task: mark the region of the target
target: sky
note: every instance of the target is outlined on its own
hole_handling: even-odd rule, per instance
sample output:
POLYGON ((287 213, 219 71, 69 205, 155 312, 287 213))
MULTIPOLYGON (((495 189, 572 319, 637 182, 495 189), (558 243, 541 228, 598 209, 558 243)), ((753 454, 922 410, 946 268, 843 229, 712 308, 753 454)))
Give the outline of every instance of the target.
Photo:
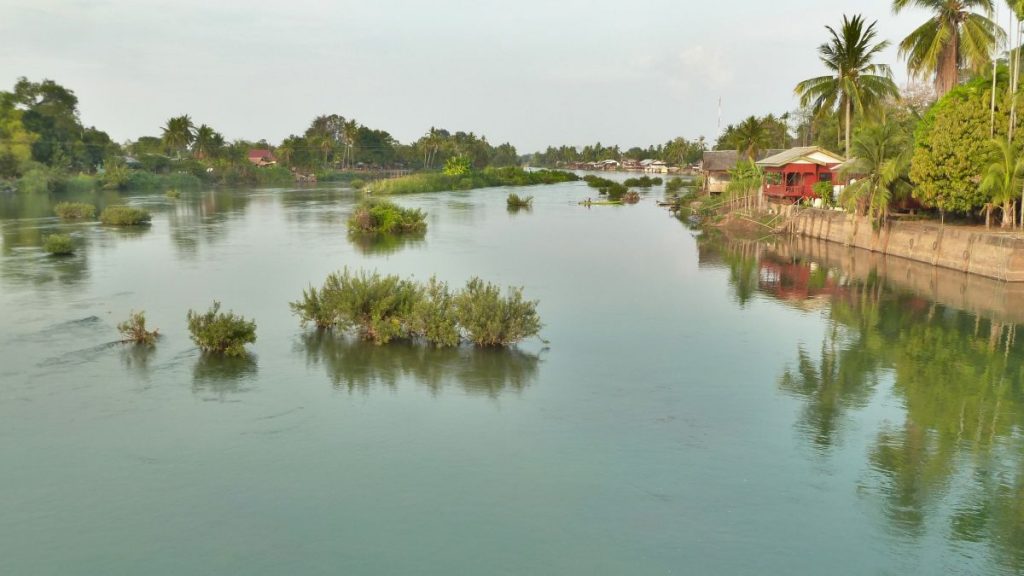
POLYGON ((892 65, 898 84, 908 82, 904 64, 897 59, 895 44, 928 17, 915 9, 893 16, 890 0, 720 0, 708 2, 649 0, 434 0, 430 2, 387 0, 244 0, 1 0, 0 5, 0 89, 10 89, 20 75, 35 81, 48 78, 76 91, 83 123, 105 130, 117 141, 158 134, 166 119, 183 113, 222 132, 226 137, 277 142, 292 133, 302 133, 315 115, 336 113, 411 143, 433 126, 485 135, 491 143, 512 142, 522 154, 554 145, 617 144, 627 148, 664 142, 677 137, 718 136, 718 102, 721 97, 723 126, 753 114, 782 113, 798 107, 792 90, 798 81, 823 73, 815 48, 826 39, 825 24, 837 25, 843 14, 860 13, 877 22, 881 37, 894 43, 880 61, 892 65))

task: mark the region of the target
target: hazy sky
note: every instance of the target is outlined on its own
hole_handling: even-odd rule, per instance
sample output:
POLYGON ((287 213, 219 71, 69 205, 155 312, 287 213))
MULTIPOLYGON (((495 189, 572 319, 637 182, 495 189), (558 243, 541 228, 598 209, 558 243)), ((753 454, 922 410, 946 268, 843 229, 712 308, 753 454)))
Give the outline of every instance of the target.
MULTIPOLYGON (((156 134, 167 117, 188 113, 196 123, 209 123, 230 138, 266 139, 276 142, 291 133, 301 133, 316 114, 337 113, 388 132, 407 143, 434 126, 485 134, 492 143, 511 141, 523 154, 551 144, 617 143, 626 147, 662 142, 676 136, 717 136, 717 101, 722 96, 724 124, 746 116, 795 109, 794 83, 822 72, 814 50, 825 38, 824 24, 836 24, 844 12, 878 19, 882 36, 896 42, 926 18, 916 10, 893 17, 890 0, 721 0, 706 2, 647 0, 542 1, 438 0, 419 2, 391 0, 334 1, 134 0, 3 0, 0 14, 0 87, 8 90, 19 76, 53 79, 77 92, 83 122, 108 131, 117 141, 156 134)), ((883 60, 893 65, 899 83, 906 82, 904 68, 891 48, 883 60)))

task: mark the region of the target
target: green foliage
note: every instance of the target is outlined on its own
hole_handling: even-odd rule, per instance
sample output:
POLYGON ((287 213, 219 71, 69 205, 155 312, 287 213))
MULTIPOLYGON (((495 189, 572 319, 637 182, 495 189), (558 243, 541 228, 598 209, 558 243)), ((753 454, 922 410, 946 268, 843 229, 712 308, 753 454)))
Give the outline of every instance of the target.
POLYGON ((738 162, 735 168, 729 172, 731 178, 726 188, 726 192, 729 196, 736 197, 740 197, 749 195, 758 190, 762 186, 764 175, 762 171, 753 160, 743 160, 738 162))
POLYGON ((448 159, 445 163, 443 170, 444 175, 449 176, 459 176, 467 174, 471 171, 471 164, 469 158, 462 156, 455 156, 448 159))
POLYGON ((446 282, 437 281, 436 277, 431 277, 425 287, 420 290, 419 297, 413 305, 408 325, 410 332, 422 338, 427 342, 438 347, 450 347, 457 346, 461 340, 458 317, 456 313, 455 300, 446 282))
POLYGON ((343 272, 330 274, 320 288, 311 287, 303 291, 302 299, 290 304, 290 308, 300 319, 303 325, 312 324, 319 329, 338 329, 344 331, 354 331, 363 339, 379 344, 385 344, 397 339, 420 339, 438 347, 457 346, 465 338, 480 346, 507 346, 538 333, 541 326, 536 311, 536 302, 523 301, 520 289, 510 289, 504 298, 496 286, 472 279, 463 291, 452 293, 447 284, 432 277, 425 285, 393 275, 383 276, 376 272, 369 274, 364 271, 354 274, 346 268, 343 272))
POLYGON ((423 234, 426 229, 426 213, 419 209, 404 208, 390 201, 384 199, 368 198, 358 205, 348 221, 348 228, 351 233, 364 234, 423 234))
POLYGON ((95 215, 95 206, 89 203, 75 202, 69 202, 65 201, 59 203, 54 206, 54 213, 62 220, 84 220, 93 218, 95 215))
POLYGON ((624 186, 628 187, 651 188, 653 186, 660 185, 664 182, 660 177, 652 178, 647 176, 643 176, 639 178, 632 178, 626 179, 623 183, 624 186))
POLYGON ((727 126, 717 141, 715 146, 716 150, 737 150, 750 158, 756 158, 761 150, 774 147, 783 148, 788 147, 792 141, 788 126, 788 115, 777 116, 770 114, 762 117, 752 116, 735 125, 731 124, 727 126))
POLYGON ((363 179, 355 178, 349 182, 349 186, 355 190, 359 190, 365 187, 367 183, 363 179))
POLYGON ((55 191, 59 188, 63 181, 60 171, 41 165, 36 165, 24 173, 22 177, 18 179, 16 187, 19 192, 30 194, 48 194, 55 191))
POLYGON ((580 180, 577 176, 569 172, 549 170, 528 171, 518 167, 504 167, 502 168, 487 168, 458 176, 450 176, 440 173, 421 173, 398 178, 378 181, 371 186, 372 193, 391 195, 473 189, 504 186, 526 186, 566 182, 580 180))
POLYGON ((180 197, 180 191, 176 189, 173 188, 166 191, 165 194, 166 197, 172 199, 176 199, 180 197))
POLYGON ((598 190, 599 194, 607 196, 612 202, 619 202, 629 190, 626 186, 614 181, 592 175, 588 175, 583 178, 589 186, 598 190))
POLYGON ((640 195, 637 191, 630 190, 623 195, 621 199, 623 204, 637 204, 640 200, 640 195))
POLYGON ((485 282, 478 278, 473 278, 467 284, 464 290, 454 298, 455 313, 469 340, 478 346, 506 346, 514 344, 524 339, 538 334, 542 326, 536 310, 537 301, 524 301, 521 288, 509 288, 506 296, 502 296, 500 288, 496 285, 485 282))
POLYGON ((684 188, 687 187, 687 182, 680 178, 676 177, 668 181, 665 188, 666 192, 671 193, 677 193, 684 188))
POLYGON ((144 310, 137 312, 132 311, 127 320, 118 324, 117 329, 121 334, 125 343, 132 343, 150 346, 154 345, 159 335, 159 330, 147 330, 144 310))
POLYGON ((224 313, 220 312, 220 303, 215 300, 210 309, 204 313, 198 313, 190 309, 187 314, 188 329, 194 342, 202 351, 230 356, 241 356, 245 354, 245 345, 256 341, 256 323, 230 312, 224 313))
POLYGON ((61 234, 51 234, 45 239, 43 246, 44 250, 55 256, 62 256, 74 254, 75 249, 73 240, 69 235, 61 234))
MULTIPOLYGON (((915 144, 910 173, 915 186, 913 196, 925 206, 937 208, 946 213, 972 214, 987 203, 988 198, 979 185, 981 173, 988 164, 991 152, 990 137, 992 128, 990 107, 991 101, 990 79, 980 78, 952 90, 936 103, 920 122, 915 134, 915 144)), ((1009 122, 1010 98, 998 97, 994 124, 996 136, 1005 138, 1009 122)), ((1015 131, 1019 131, 1021 124, 1019 120, 1015 131)))
POLYGON ((133 226, 145 224, 150 222, 151 216, 149 212, 143 209, 120 205, 106 207, 100 215, 100 220, 103 224, 117 226, 133 226))
POLYGON ((101 181, 104 189, 111 190, 122 190, 126 188, 130 179, 130 169, 120 160, 110 159, 105 164, 105 168, 101 176, 101 181))
POLYGON ((819 181, 812 186, 812 190, 815 195, 823 201, 823 205, 830 208, 834 203, 834 187, 832 182, 824 181, 819 181))
POLYGON ((510 210, 528 209, 532 207, 533 196, 529 196, 521 197, 514 193, 510 193, 507 198, 507 208, 510 210))
POLYGON ((908 198, 912 188, 908 175, 910 166, 909 149, 905 136, 896 124, 886 123, 871 126, 861 132, 853 142, 852 153, 853 159, 844 166, 844 174, 858 179, 845 187, 840 200, 846 209, 869 215, 878 225, 888 216, 890 204, 896 200, 908 198))
POLYGON ((63 181, 60 187, 62 192, 70 194, 87 194, 95 191, 99 182, 96 177, 92 175, 82 174, 76 174, 63 181))

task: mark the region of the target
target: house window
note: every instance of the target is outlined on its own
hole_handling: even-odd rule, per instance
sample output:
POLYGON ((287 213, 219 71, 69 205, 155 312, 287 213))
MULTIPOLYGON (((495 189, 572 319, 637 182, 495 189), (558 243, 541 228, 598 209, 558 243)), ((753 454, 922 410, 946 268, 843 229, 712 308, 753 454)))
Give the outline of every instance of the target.
POLYGON ((819 182, 832 182, 832 175, 829 171, 829 173, 823 173, 819 175, 819 182))

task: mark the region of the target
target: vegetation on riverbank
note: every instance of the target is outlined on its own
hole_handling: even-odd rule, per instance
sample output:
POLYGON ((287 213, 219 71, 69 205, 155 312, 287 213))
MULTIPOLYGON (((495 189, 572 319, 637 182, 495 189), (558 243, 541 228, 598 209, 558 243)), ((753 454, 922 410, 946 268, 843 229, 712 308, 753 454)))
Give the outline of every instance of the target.
POLYGON ((290 304, 291 309, 300 319, 303 325, 312 324, 319 329, 335 329, 345 332, 353 332, 363 339, 381 345, 396 340, 422 340, 437 347, 452 347, 465 340, 479 346, 496 347, 510 346, 538 334, 542 326, 536 310, 537 302, 524 300, 521 289, 509 288, 504 296, 499 287, 476 278, 471 279, 463 290, 453 293, 446 283, 433 278, 425 284, 393 275, 383 276, 376 272, 353 273, 346 269, 342 272, 330 274, 319 289, 312 286, 305 290, 301 299, 290 304))
POLYGON ((575 174, 563 171, 547 170, 530 171, 517 167, 506 167, 502 168, 486 168, 482 170, 470 170, 463 173, 424 173, 378 181, 368 185, 368 189, 372 194, 393 195, 436 192, 454 190, 467 190, 490 187, 513 186, 527 186, 575 181, 579 179, 575 174))

